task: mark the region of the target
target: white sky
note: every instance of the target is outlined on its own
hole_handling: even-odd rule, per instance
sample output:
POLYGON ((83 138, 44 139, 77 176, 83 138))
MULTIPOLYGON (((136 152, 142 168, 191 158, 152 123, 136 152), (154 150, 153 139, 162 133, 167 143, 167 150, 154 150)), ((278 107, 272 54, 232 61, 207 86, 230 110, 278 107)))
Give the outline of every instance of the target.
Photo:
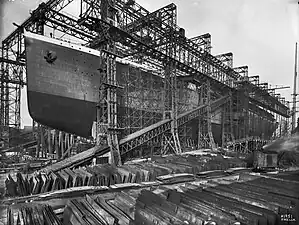
MULTIPOLYGON (((298 0, 189 0, 136 0, 139 4, 152 11, 164 6, 173 2, 177 5, 178 17, 178 25, 185 28, 187 37, 191 37, 207 33, 212 34, 212 54, 214 55, 229 52, 233 52, 234 56, 234 67, 249 65, 249 75, 260 75, 260 80, 269 82, 274 85, 282 85, 291 86, 291 89, 277 91, 290 100, 293 86, 294 62, 294 50, 295 42, 298 41, 298 31, 299 27, 298 14, 299 7, 298 0)), ((14 22, 21 24, 29 15, 29 10, 37 7, 41 0, 0 0, 5 3, 4 7, 0 5, 2 11, 0 29, 0 39, 2 40, 11 32, 16 28, 11 24, 14 22)), ((30 118, 27 110, 25 90, 23 91, 21 113, 22 123, 26 125, 31 124, 30 118)), ((77 7, 74 4, 72 8, 77 7)))

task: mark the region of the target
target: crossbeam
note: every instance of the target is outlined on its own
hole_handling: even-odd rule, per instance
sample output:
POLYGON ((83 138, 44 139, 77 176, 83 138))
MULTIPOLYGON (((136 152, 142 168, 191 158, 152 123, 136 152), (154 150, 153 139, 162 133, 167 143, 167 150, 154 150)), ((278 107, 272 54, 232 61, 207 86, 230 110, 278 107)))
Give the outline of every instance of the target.
MULTIPOLYGON (((129 152, 145 144, 149 141, 156 138, 171 129, 171 119, 166 119, 140 130, 125 137, 119 141, 119 145, 120 151, 122 157, 129 152)), ((58 171, 67 167, 72 167, 80 165, 96 156, 100 156, 109 153, 110 148, 106 146, 98 146, 93 148, 61 161, 43 169, 43 170, 48 172, 53 170, 53 172, 58 171)), ((181 126, 206 112, 207 105, 202 105, 194 109, 189 111, 178 116, 177 120, 178 125, 181 126)), ((216 100, 211 103, 211 111, 214 111, 229 100, 229 96, 225 96, 216 100)))

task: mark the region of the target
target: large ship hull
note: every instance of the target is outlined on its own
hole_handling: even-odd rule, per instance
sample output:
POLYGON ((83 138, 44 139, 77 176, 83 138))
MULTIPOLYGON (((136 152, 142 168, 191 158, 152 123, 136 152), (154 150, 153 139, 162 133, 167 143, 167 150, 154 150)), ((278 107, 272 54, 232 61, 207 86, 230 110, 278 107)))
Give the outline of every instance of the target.
POLYGON ((98 93, 100 81, 99 64, 99 58, 94 51, 90 52, 85 48, 77 49, 66 43, 58 41, 54 39, 50 41, 46 38, 42 36, 30 33, 26 33, 25 37, 26 57, 27 85, 28 97, 28 107, 30 116, 36 121, 47 126, 84 137, 90 137, 92 125, 96 115, 96 103, 98 100, 98 93))
MULTIPOLYGON (((92 128, 93 124, 96 120, 96 106, 99 101, 99 90, 101 82, 101 74, 99 70, 101 59, 99 51, 34 34, 26 32, 25 37, 26 57, 27 77, 28 105, 30 116, 36 121, 51 128, 56 129, 77 135, 83 137, 89 138, 92 134, 92 128)), ((143 69, 136 69, 136 65, 130 64, 118 59, 116 67, 116 75, 117 83, 125 88, 123 90, 119 90, 117 94, 118 110, 118 122, 121 127, 125 128, 123 135, 127 135, 162 120, 163 98, 163 78, 143 69)), ((179 114, 197 107, 198 101, 198 93, 182 83, 179 92, 179 114)), ((221 110, 217 112, 212 120, 212 130, 216 143, 221 144, 221 110)), ((196 141, 198 128, 198 120, 193 120, 188 125, 189 127, 188 136, 196 141)), ((260 136, 263 131, 255 130, 254 136, 260 136)), ((268 136, 272 135, 273 130, 269 132, 268 136)))
MULTIPOLYGON (((28 103, 29 113, 34 120, 49 127, 77 135, 83 137, 90 137, 93 124, 96 119, 96 106, 99 101, 99 91, 101 80, 101 74, 99 70, 101 59, 99 51, 31 33, 25 31, 25 41, 26 55, 28 103)), ((162 114, 163 104, 162 96, 163 88, 163 80, 160 76, 152 74, 144 69, 135 69, 140 65, 132 64, 122 60, 118 60, 116 66, 117 83, 123 86, 126 90, 119 90, 117 94, 118 102, 118 120, 122 127, 126 128, 123 136, 157 122, 163 118, 162 114), (151 82, 151 91, 148 87, 151 82)), ((183 101, 185 105, 185 111, 197 106, 198 99, 188 99, 186 93, 183 101)))

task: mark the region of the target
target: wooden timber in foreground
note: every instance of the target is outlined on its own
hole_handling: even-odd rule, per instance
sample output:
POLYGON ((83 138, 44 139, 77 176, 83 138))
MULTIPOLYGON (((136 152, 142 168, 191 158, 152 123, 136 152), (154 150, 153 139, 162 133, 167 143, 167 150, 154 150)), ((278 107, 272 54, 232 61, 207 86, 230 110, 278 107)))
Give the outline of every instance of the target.
POLYGON ((234 167, 246 167, 246 163, 241 160, 233 158, 225 158, 219 154, 201 151, 206 155, 191 155, 191 153, 178 156, 156 157, 146 161, 135 162, 118 167, 114 167, 110 165, 101 165, 81 167, 76 169, 71 169, 67 168, 55 172, 51 171, 48 173, 39 173, 28 175, 17 174, 17 178, 8 177, 6 181, 6 195, 11 197, 20 196, 26 196, 74 187, 87 186, 108 186, 116 184, 129 183, 138 183, 142 182, 155 181, 158 176, 179 173, 189 173, 197 176, 201 171, 218 170, 225 170, 234 167))
MULTIPOLYGON (((251 225, 270 224, 297 224, 298 219, 299 181, 298 183, 299 171, 271 174, 258 174, 236 169, 231 169, 226 172, 231 174, 227 176, 217 176, 217 172, 207 172, 203 173, 205 179, 197 177, 193 180, 181 182, 174 184, 169 184, 169 179, 181 179, 182 177, 169 176, 159 177, 159 181, 153 182, 149 185, 145 183, 137 184, 131 186, 128 184, 122 187, 118 185, 107 187, 100 192, 88 193, 80 187, 81 191, 77 191, 78 196, 68 197, 66 209, 63 202, 60 207, 65 209, 57 215, 66 224, 119 224, 123 225, 142 224, 170 224, 245 224, 251 225)), ((48 204, 52 201, 41 197, 46 194, 40 194, 40 199, 33 204, 48 204)), ((58 205, 53 204, 52 207, 54 211, 58 212, 58 205)), ((30 210, 25 212, 30 215, 30 210)), ((43 215, 45 220, 47 215, 43 215)), ((26 204, 29 206, 34 203, 26 204)))

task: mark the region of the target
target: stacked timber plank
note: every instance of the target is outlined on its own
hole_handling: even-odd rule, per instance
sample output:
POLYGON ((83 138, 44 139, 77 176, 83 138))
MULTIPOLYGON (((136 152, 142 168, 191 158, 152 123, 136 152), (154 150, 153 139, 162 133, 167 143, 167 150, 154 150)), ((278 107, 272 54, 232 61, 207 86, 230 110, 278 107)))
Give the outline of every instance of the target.
POLYGON ((107 186, 124 183, 138 183, 142 182, 155 181, 157 177, 170 174, 181 173, 199 174, 201 171, 214 170, 225 170, 234 167, 243 167, 247 165, 243 162, 232 158, 225 159, 221 156, 203 156, 186 155, 182 156, 154 157, 153 160, 146 162, 137 162, 121 166, 122 167, 114 167, 107 165, 88 166, 76 169, 66 169, 56 172, 50 171, 48 174, 44 173, 38 173, 31 176, 25 176, 19 173, 17 175, 17 179, 15 180, 9 175, 6 181, 6 195, 11 197, 18 196, 26 196, 74 187, 87 186, 107 186))
MULTIPOLYGON (((279 224, 286 224, 293 225, 298 224, 299 200, 299 182, 292 180, 298 176, 299 172, 293 172, 285 175, 281 174, 275 175, 262 175, 245 172, 239 173, 236 168, 231 176, 214 176, 216 172, 207 172, 205 178, 187 182, 176 174, 159 177, 157 178, 161 181, 159 185, 144 186, 140 188, 119 188, 121 185, 111 185, 108 191, 82 197, 71 197, 67 203, 60 206, 66 209, 63 211, 63 224, 73 225, 74 224, 104 224, 127 225, 154 224, 158 225, 187 224, 193 225, 212 224, 219 224, 223 225, 240 224, 257 225, 266 224, 270 225, 279 224), (171 176, 184 182, 170 185, 169 180, 171 176)), ((27 203, 28 206, 37 203, 27 203)))
MULTIPOLYGON (((284 191, 282 186, 274 192, 272 186, 275 181, 266 178, 262 178, 244 183, 231 183, 225 180, 208 182, 204 185, 192 184, 176 187, 180 192, 174 189, 169 189, 164 187, 160 187, 154 190, 145 189, 137 191, 121 192, 109 198, 101 196, 97 197, 93 200, 89 197, 68 204, 69 209, 68 213, 72 210, 79 210, 74 207, 80 202, 84 203, 87 211, 83 211, 87 215, 91 215, 93 210, 101 215, 94 215, 93 219, 89 216, 88 219, 96 221, 96 217, 101 218, 101 222, 117 222, 116 224, 174 224, 238 224, 238 222, 242 224, 256 225, 261 224, 287 224, 281 219, 284 215, 288 215, 289 220, 289 224, 297 224, 293 222, 299 218, 295 207, 298 207, 296 200, 299 196, 290 191, 284 191), (259 184, 264 184, 268 184, 263 188, 259 188, 259 184), (109 220, 104 216, 110 212, 110 216, 109 220), (248 186, 256 188, 249 189, 248 186)), ((78 214, 73 213, 73 216, 79 219, 78 214)), ((297 183, 294 187, 299 188, 297 183)), ((68 224, 77 224, 69 222, 68 224)))
POLYGON ((62 223, 58 218, 51 207, 47 205, 35 204, 24 204, 24 205, 16 207, 9 207, 7 211, 7 225, 19 225, 17 224, 30 225, 34 224, 37 225, 62 225, 62 223))
POLYGON ((277 184, 275 179, 269 178, 260 178, 244 182, 236 182, 225 179, 213 179, 206 182, 190 182, 173 186, 160 186, 156 188, 145 188, 137 190, 122 191, 115 193, 105 194, 72 200, 67 204, 67 208, 64 213, 65 224, 81 224, 89 222, 91 224, 105 224, 138 225, 142 224, 173 225, 191 224, 195 225, 204 224, 242 224, 255 225, 266 224, 270 225, 278 224, 298 224, 298 205, 299 193, 293 190, 299 190, 299 184, 286 181, 285 185, 291 185, 286 190, 282 184, 277 184), (288 217, 288 223, 282 219, 288 217))
POLYGON ((132 197, 125 193, 120 193, 114 198, 110 200, 106 199, 102 197, 98 197, 94 199, 87 195, 86 198, 80 199, 76 199, 72 200, 68 203, 66 208, 64 212, 63 220, 65 225, 78 224, 129 224, 134 217, 134 209, 135 201, 132 197))

